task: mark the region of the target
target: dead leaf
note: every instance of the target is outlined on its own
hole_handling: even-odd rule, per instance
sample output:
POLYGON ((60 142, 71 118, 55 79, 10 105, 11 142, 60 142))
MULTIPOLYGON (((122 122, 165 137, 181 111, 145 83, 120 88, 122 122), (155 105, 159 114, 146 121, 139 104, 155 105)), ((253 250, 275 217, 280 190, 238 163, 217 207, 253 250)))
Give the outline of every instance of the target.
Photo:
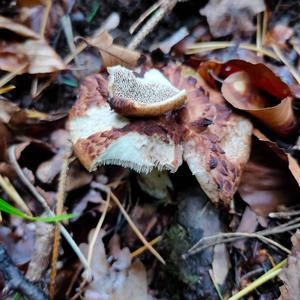
POLYGON ((300 194, 299 186, 288 168, 288 160, 284 152, 275 145, 275 143, 271 144, 267 142, 260 141, 254 136, 252 150, 249 162, 245 166, 238 191, 243 199, 258 216, 268 216, 269 213, 277 210, 281 206, 288 206, 294 203, 299 198, 300 194))
POLYGON ((247 112, 252 115, 277 134, 285 136, 294 133, 297 126, 297 124, 292 107, 292 93, 289 87, 267 67, 263 64, 253 64, 246 61, 235 59, 222 64, 214 62, 208 62, 200 65, 198 71, 207 81, 211 85, 216 87, 215 76, 224 79, 221 90, 223 95, 228 102, 236 108, 247 112))
POLYGON ((33 31, 25 26, 10 19, 0 16, 0 30, 5 30, 27 39, 21 42, 21 39, 15 40, 1 40, 0 45, 0 69, 7 71, 12 72, 19 68, 24 64, 26 64, 20 73, 20 74, 27 73, 33 74, 44 73, 50 73, 60 71, 65 69, 65 66, 62 60, 58 55, 48 44, 43 38, 33 31))
POLYGON ((294 133, 297 125, 292 106, 292 97, 287 97, 280 102, 275 106, 267 104, 267 99, 260 94, 255 88, 251 82, 249 77, 245 71, 241 71, 232 74, 225 79, 221 88, 224 98, 234 107, 247 112, 255 117, 259 120, 266 126, 274 132, 280 135, 285 136, 294 133))
POLYGON ((291 240, 293 245, 292 250, 292 254, 288 256, 286 265, 283 267, 282 271, 279 276, 282 281, 283 281, 284 285, 280 287, 281 296, 280 296, 279 300, 298 300, 300 297, 300 232, 298 229, 297 232, 292 236, 291 240))
MULTIPOLYGON (((151 300, 152 298, 147 292, 147 283, 146 272, 143 265, 137 261, 131 263, 131 256, 128 248, 119 249, 118 257, 115 257, 115 261, 111 266, 107 260, 104 245, 102 241, 102 236, 101 232, 98 236, 96 241, 91 263, 93 279, 89 284, 85 292, 83 299, 87 300, 114 299, 130 300, 134 299, 145 300, 151 300)), ((81 244, 80 247, 85 254, 87 254, 89 244, 81 244)), ((83 277, 89 280, 90 278, 87 273, 83 273, 83 277)), ((89 235, 89 243, 93 234, 92 230, 89 235)))
POLYGON ((207 17, 208 25, 209 23, 210 30, 214 37, 219 37, 226 36, 233 33, 238 31, 243 33, 250 34, 255 30, 255 26, 253 24, 253 17, 257 14, 265 10, 265 5, 263 0, 242 1, 236 0, 210 0, 206 6, 202 9, 200 11, 201 14, 207 17))
POLYGON ((130 50, 121 46, 113 44, 113 39, 109 33, 105 31, 103 31, 97 34, 91 39, 87 40, 90 45, 96 47, 99 51, 102 57, 104 67, 114 66, 119 64, 123 66, 132 68, 137 66, 141 55, 140 53, 136 51, 130 50))
POLYGON ((223 202, 226 206, 230 203, 239 183, 243 167, 247 161, 250 153, 250 146, 252 127, 251 123, 245 118, 237 115, 233 113, 219 92, 210 88, 200 76, 194 71, 187 67, 178 67, 174 66, 166 69, 165 72, 171 82, 179 89, 186 89, 188 98, 187 105, 180 111, 180 117, 184 130, 183 139, 184 153, 184 157, 191 171, 196 177, 202 188, 211 200, 216 203, 223 202))

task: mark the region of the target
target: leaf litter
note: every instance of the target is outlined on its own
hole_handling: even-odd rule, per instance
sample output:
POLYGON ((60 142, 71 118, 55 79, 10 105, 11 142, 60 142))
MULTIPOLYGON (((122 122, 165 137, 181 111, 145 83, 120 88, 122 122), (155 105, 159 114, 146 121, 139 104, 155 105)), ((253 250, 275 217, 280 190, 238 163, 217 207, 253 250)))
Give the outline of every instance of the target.
POLYGON ((119 0, 114 4, 104 3, 99 7, 86 1, 17 1, 6 7, 0 3, 0 68, 1 72, 0 85, 0 167, 2 204, 8 214, 2 214, 1 243, 8 250, 12 261, 1 248, 0 254, 12 270, 30 270, 19 274, 21 289, 11 283, 11 273, 1 281, 2 297, 18 296, 35 300, 50 294, 51 299, 163 299, 240 299, 243 295, 264 299, 299 299, 297 239, 300 225, 299 210, 299 113, 298 71, 300 27, 296 19, 297 3, 275 4, 271 1, 243 1, 211 0, 206 2, 161 0, 154 4, 137 0, 119 0), (134 71, 135 83, 121 76, 117 94, 112 93, 112 72, 107 68, 119 65, 134 71), (72 217, 59 225, 46 227, 30 215, 60 220, 52 211, 72 217), (155 113, 134 117, 131 112, 137 107, 139 115, 146 110, 136 101, 146 94, 148 103, 155 104, 155 113), (176 91, 173 95, 184 97, 178 106, 168 104, 169 97, 148 88, 156 84, 160 93, 176 91), (64 167, 66 150, 75 147, 66 172, 64 167), (91 161, 99 165, 90 173, 91 161), (29 281, 38 280, 38 289, 29 281), (34 296, 25 287, 29 284, 34 296), (14 215, 26 217, 18 220, 14 215), (63 237, 60 242, 59 228, 63 237))

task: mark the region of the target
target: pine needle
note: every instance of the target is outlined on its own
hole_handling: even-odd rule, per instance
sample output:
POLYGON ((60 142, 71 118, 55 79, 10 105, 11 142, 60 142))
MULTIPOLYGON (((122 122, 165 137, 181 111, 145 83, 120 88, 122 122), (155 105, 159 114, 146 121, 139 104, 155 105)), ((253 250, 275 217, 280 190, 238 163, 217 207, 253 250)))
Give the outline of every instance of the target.
MULTIPOLYGON (((147 250, 147 247, 144 245, 133 252, 131 253, 131 257, 136 257, 140 255, 145 251, 147 250)), ((162 240, 162 236, 160 235, 158 236, 149 242, 150 245, 152 246, 156 244, 162 240)))
POLYGON ((43 37, 45 33, 46 27, 48 20, 52 5, 52 0, 46 0, 45 3, 45 7, 44 9, 42 21, 40 29, 40 35, 43 37))
POLYGON ((0 79, 0 88, 1 88, 15 77, 27 67, 28 63, 25 63, 21 65, 20 64, 19 68, 18 68, 12 72, 10 72, 6 74, 1 78, 0 79))
MULTIPOLYGON (((206 42, 196 43, 189 46, 185 54, 189 55, 194 54, 200 53, 200 52, 216 50, 225 48, 229 47, 233 47, 236 46, 236 42, 230 41, 217 41, 213 42, 206 42)), ((242 43, 238 45, 239 48, 257 52, 270 57, 278 61, 279 61, 278 57, 277 56, 274 52, 264 48, 259 49, 256 45, 244 43, 242 43)))
POLYGON ((0 88, 0 95, 8 92, 16 88, 14 85, 8 85, 2 88, 0 88))

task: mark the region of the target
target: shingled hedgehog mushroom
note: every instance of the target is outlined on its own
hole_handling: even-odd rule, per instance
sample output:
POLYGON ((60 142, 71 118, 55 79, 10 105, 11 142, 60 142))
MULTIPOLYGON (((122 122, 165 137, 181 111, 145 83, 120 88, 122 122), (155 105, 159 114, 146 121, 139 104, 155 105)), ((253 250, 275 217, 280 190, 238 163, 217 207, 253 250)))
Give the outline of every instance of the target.
POLYGON ((110 74, 108 84, 109 97, 108 102, 115 111, 124 116, 157 116, 181 106, 186 102, 186 94, 185 90, 179 90, 175 87, 166 79, 162 73, 155 69, 150 69, 144 73, 143 77, 135 76, 134 72, 121 66, 115 66, 107 69, 110 74))
POLYGON ((90 75, 81 86, 79 98, 70 113, 69 126, 75 153, 89 171, 95 170, 99 165, 114 164, 130 168, 138 172, 147 173, 155 168, 175 172, 181 164, 183 158, 207 195, 215 203, 221 202, 228 205, 237 189, 241 176, 243 167, 249 158, 252 129, 252 124, 248 119, 233 112, 219 92, 210 88, 198 74, 188 67, 175 65, 164 68, 164 76, 156 70, 149 70, 141 80, 131 71, 119 66, 109 68, 109 81, 100 75, 90 75), (187 104, 175 113, 174 109, 183 105, 187 94, 187 104), (125 116, 136 116, 132 119, 125 116))
MULTIPOLYGON (((69 128, 74 148, 75 153, 85 167, 90 171, 96 170, 97 166, 111 164, 130 168, 138 172, 148 173, 154 168, 175 172, 182 163, 182 147, 180 144, 180 126, 176 124, 171 115, 163 115, 154 119, 129 119, 122 116, 110 107, 108 100, 108 81, 102 76, 98 74, 87 77, 81 86, 79 94, 79 98, 71 110, 69 118, 69 128)), ((122 93, 122 87, 118 82, 118 90, 122 93)), ((123 87, 126 92, 124 95, 129 95, 126 89, 127 85, 123 87)), ((137 85, 137 89, 145 87, 137 85)), ((171 91, 172 85, 168 83, 171 91)), ((177 92, 177 89, 172 89, 177 92)))

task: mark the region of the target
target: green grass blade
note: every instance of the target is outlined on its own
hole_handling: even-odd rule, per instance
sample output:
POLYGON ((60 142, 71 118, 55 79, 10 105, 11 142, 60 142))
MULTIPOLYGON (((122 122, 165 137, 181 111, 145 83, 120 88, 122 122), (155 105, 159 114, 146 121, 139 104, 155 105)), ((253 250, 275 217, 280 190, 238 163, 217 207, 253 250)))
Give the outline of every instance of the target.
POLYGON ((34 221, 52 222, 57 222, 67 220, 76 217, 78 217, 78 214, 73 213, 71 214, 64 214, 48 217, 31 217, 30 219, 34 221))
POLYGON ((0 211, 2 211, 11 215, 17 216, 23 218, 27 220, 34 221, 53 222, 57 222, 70 219, 76 217, 78 217, 78 214, 65 214, 47 217, 33 217, 28 215, 14 207, 4 200, 0 198, 0 211))

